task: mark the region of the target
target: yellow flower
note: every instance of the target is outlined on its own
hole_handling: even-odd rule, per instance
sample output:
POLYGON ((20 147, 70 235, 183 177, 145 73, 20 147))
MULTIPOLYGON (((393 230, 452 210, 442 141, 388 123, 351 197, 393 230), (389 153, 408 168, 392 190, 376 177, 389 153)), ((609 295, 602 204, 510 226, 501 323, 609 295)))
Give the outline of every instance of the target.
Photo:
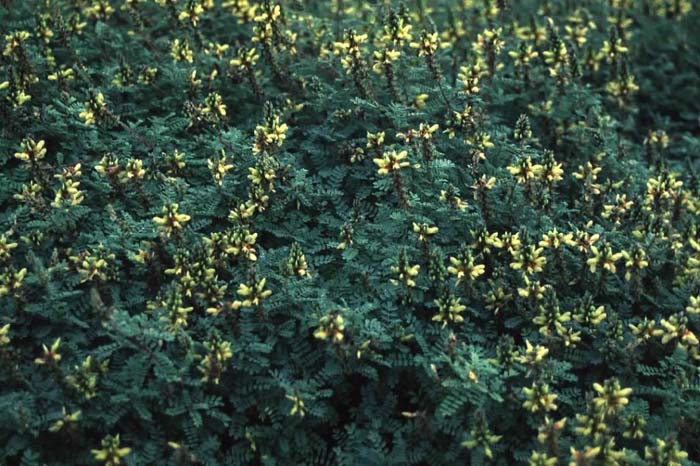
POLYGON ((599 239, 600 235, 596 233, 592 234, 584 231, 578 231, 576 237, 576 245, 580 252, 589 252, 593 246, 594 243, 599 239))
POLYGON ((204 345, 208 351, 200 363, 198 369, 203 375, 201 381, 205 383, 210 382, 218 386, 222 374, 225 368, 225 362, 233 357, 230 342, 220 340, 217 336, 213 340, 205 342, 204 345))
POLYGON ((388 174, 393 171, 397 171, 403 168, 410 166, 410 162, 406 160, 408 154, 405 150, 397 153, 394 149, 383 154, 382 158, 374 158, 373 161, 378 167, 378 174, 388 174))
POLYGON ((475 259, 472 254, 470 249, 466 247, 462 247, 457 257, 449 257, 450 265, 447 269, 448 272, 456 276, 458 282, 465 278, 469 280, 473 280, 485 273, 485 266, 482 264, 476 264, 475 259))
POLYGON ((6 345, 10 342, 10 338, 7 336, 9 332, 10 327, 10 323, 5 325, 6 326, 0 327, 0 346, 6 345))
POLYGON ((414 106, 418 108, 422 108, 425 107, 428 96, 429 98, 428 94, 420 94, 415 97, 413 102, 414 106))
POLYGON ((558 460, 556 456, 551 457, 545 452, 539 452, 533 451, 529 461, 529 466, 554 466, 557 464, 558 460))
POLYGON ((615 263, 623 257, 623 253, 613 253, 611 248, 607 243, 601 248, 594 246, 590 247, 593 257, 589 258, 587 261, 591 273, 595 273, 599 265, 605 270, 611 273, 616 273, 616 268, 615 263))
MULTIPOLYGON (((408 287, 415 287, 416 283, 412 278, 418 275, 420 268, 420 264, 412 265, 409 263, 409 259, 404 248, 399 253, 397 264, 391 267, 392 273, 397 274, 399 279, 408 287)), ((394 279, 389 279, 394 285, 398 284, 398 280, 394 279)))
POLYGON ((178 62, 183 60, 189 63, 193 63, 193 53, 191 49, 187 40, 181 41, 177 38, 173 40, 171 46, 171 50, 170 54, 174 61, 178 62))
POLYGON ((91 95, 88 101, 84 103, 84 110, 79 113, 80 118, 82 118, 86 125, 93 125, 104 119, 107 114, 107 106, 102 92, 98 92, 97 94, 91 95))
POLYGON ((440 201, 447 203, 454 208, 464 212, 469 205, 465 202, 456 194, 454 189, 450 189, 448 190, 441 190, 439 198, 440 201))
POLYGON ((562 180, 564 172, 562 168, 562 164, 555 160, 553 152, 549 151, 545 151, 545 158, 539 170, 540 179, 549 184, 562 180))
POLYGON ((538 280, 532 281, 528 278, 527 274, 523 274, 523 279, 525 283, 525 287, 518 288, 518 295, 524 298, 531 298, 534 300, 539 300, 544 297, 544 293, 551 285, 544 285, 538 280))
POLYGON ((443 326, 451 322, 460 323, 464 321, 464 317, 460 314, 467 308, 461 302, 459 297, 455 297, 449 293, 447 293, 434 301, 438 309, 438 314, 431 319, 434 321, 443 322, 443 326))
POLYGON ((574 466, 585 465, 589 464, 600 454, 601 448, 600 446, 594 447, 586 446, 583 451, 575 449, 574 447, 570 447, 570 451, 572 460, 569 464, 569 466, 574 466))
POLYGON ((539 247, 557 249, 562 245, 573 246, 577 245, 573 238, 573 232, 566 233, 560 232, 555 228, 551 230, 543 235, 543 239, 539 243, 539 247))
POLYGON ((589 161, 584 165, 579 165, 578 170, 573 173, 574 178, 581 180, 589 179, 593 181, 597 180, 598 174, 602 171, 602 167, 596 167, 589 161))
POLYGON ((596 326, 600 324, 607 316, 604 305, 596 306, 590 302, 588 303, 591 305, 583 305, 579 312, 574 313, 574 320, 583 324, 592 326, 596 326))
POLYGON ((515 359, 522 364, 533 365, 540 363, 549 352, 549 349, 543 346, 538 345, 534 347, 526 338, 526 346, 525 350, 522 355, 519 356, 515 359))
POLYGON ((544 249, 542 246, 537 248, 532 244, 522 248, 515 252, 514 261, 509 264, 515 270, 522 270, 528 274, 532 274, 543 271, 542 270, 547 261, 545 257, 540 255, 544 249))
POLYGON ((655 322, 650 320, 645 317, 640 323, 636 325, 631 323, 628 326, 634 335, 638 338, 642 340, 647 340, 654 336, 658 336, 659 330, 655 328, 655 322))
POLYGON ((86 7, 84 10, 86 15, 94 19, 99 19, 106 20, 115 10, 110 4, 108 0, 93 0, 91 5, 86 7))
POLYGON ((193 27, 197 27, 198 23, 199 17, 204 11, 204 9, 200 3, 196 2, 188 2, 188 7, 181 11, 178 15, 178 19, 182 22, 189 21, 193 27))
POLYGON ((240 72, 250 71, 254 68, 259 58, 256 48, 252 48, 248 50, 240 49, 237 57, 233 58, 229 61, 229 65, 240 72))
POLYGON ((343 318, 340 314, 336 312, 321 317, 319 321, 319 327, 314 333, 315 338, 324 340, 330 336, 332 336, 333 343, 339 343, 344 339, 343 331, 345 327, 343 318))
POLYGON ((418 49, 418 56, 429 56, 434 55, 437 50, 439 46, 439 39, 437 33, 429 33, 425 31, 421 33, 420 42, 411 42, 409 45, 411 48, 418 49))
POLYGON ((240 283, 237 291, 238 295, 244 298, 240 305, 244 307, 260 306, 262 300, 272 295, 272 291, 265 289, 266 278, 263 278, 258 281, 254 280, 249 284, 240 283))
POLYGON ((374 72, 378 73, 382 73, 385 67, 389 66, 401 56, 401 52, 397 50, 391 49, 381 49, 383 50, 378 50, 373 53, 374 61, 372 68, 374 72))
POLYGON ((690 314, 700 314, 700 296, 691 296, 689 299, 689 305, 684 309, 690 314))
POLYGON ((614 415, 630 402, 627 397, 632 393, 632 388, 622 388, 618 379, 616 377, 605 381, 602 385, 594 382, 593 387, 598 394, 593 400, 594 405, 603 409, 603 412, 610 415, 614 415))
POLYGON ((556 438, 561 430, 565 427, 567 419, 566 417, 562 418, 557 421, 555 421, 547 416, 544 416, 544 422, 538 428, 538 434, 537 438, 540 443, 545 444, 556 438))
POLYGON ((668 147, 669 138, 667 134, 664 130, 658 130, 656 131, 650 130, 647 137, 643 141, 645 145, 653 145, 659 147, 660 149, 664 149, 668 147))
POLYGON ((665 466, 682 466, 682 460, 688 459, 688 452, 681 450, 678 440, 667 441, 657 437, 655 447, 645 447, 645 460, 647 460, 648 464, 662 464, 665 466))
POLYGON ((526 156, 519 159, 516 164, 507 166, 507 170, 517 179, 518 183, 522 184, 526 183, 537 175, 540 174, 543 168, 542 165, 537 164, 533 164, 530 157, 526 156))
POLYGON ((10 242, 10 241, 4 233, 0 237, 0 262, 10 259, 11 255, 11 251, 17 247, 18 243, 14 242, 10 242))
POLYGON ((21 144, 22 152, 16 152, 14 155, 16 158, 25 162, 30 162, 34 163, 44 158, 47 151, 44 140, 40 140, 37 142, 30 138, 25 138, 21 144))
POLYGON ((304 405, 304 401, 296 394, 292 395, 286 394, 286 398, 293 402, 292 408, 290 411, 290 415, 294 415, 298 414, 300 417, 304 417, 305 413, 304 405))
POLYGON ((35 359, 35 363, 40 365, 45 364, 51 362, 57 362, 61 360, 61 355, 57 352, 60 345, 61 339, 60 337, 55 339, 50 348, 45 345, 46 344, 42 345, 43 351, 42 357, 35 359))
POLYGON ((517 252, 520 248, 522 244, 519 236, 520 232, 513 233, 511 232, 505 232, 501 234, 500 242, 501 240, 501 247, 506 249, 511 255, 515 256, 517 252))
POLYGON ((618 226, 621 222, 621 218, 626 214, 629 209, 633 204, 633 201, 627 199, 625 194, 616 194, 615 199, 613 203, 604 205, 603 208, 602 217, 608 219, 612 219, 618 226))
POLYGON ((625 266, 627 269, 625 276, 626 281, 631 281, 633 272, 635 273, 649 266, 649 264, 646 253, 641 247, 637 247, 630 253, 626 251, 621 251, 622 257, 625 261, 625 266))
POLYGON ((519 50, 512 50, 508 52, 509 56, 514 59, 515 63, 521 66, 529 63, 530 61, 538 56, 538 51, 534 50, 532 45, 528 44, 522 43, 519 50))
POLYGON ((104 462, 104 466, 114 466, 122 464, 122 459, 131 452, 131 448, 125 447, 120 447, 120 439, 119 434, 114 436, 108 435, 101 442, 102 449, 93 449, 92 452, 96 460, 104 462))
POLYGON ((639 86, 636 84, 634 76, 630 74, 618 77, 617 79, 608 83, 605 88, 608 93, 613 97, 614 97, 619 105, 623 105, 625 101, 629 96, 630 94, 639 90, 639 86))
POLYGON ((200 107, 203 114, 209 116, 213 121, 217 121, 224 118, 227 114, 227 106, 223 102, 221 95, 215 92, 209 93, 205 99, 204 106, 200 107))
POLYGON ((255 142, 253 146, 253 152, 257 154, 264 151, 268 151, 273 148, 282 146, 283 143, 286 138, 286 133, 288 129, 288 124, 280 122, 280 117, 277 115, 267 117, 264 125, 257 125, 254 132, 255 142))
POLYGON ((174 232, 182 229, 185 223, 189 221, 191 217, 186 214, 178 213, 179 203, 172 203, 163 207, 164 216, 160 217, 157 216, 153 217, 153 221, 160 227, 161 233, 168 237, 174 232))
POLYGON ((3 53, 4 56, 14 56, 17 52, 23 45, 23 44, 31 35, 28 31, 20 30, 21 31, 16 31, 10 34, 5 35, 5 47, 3 53))
POLYGON ((368 131, 367 134, 367 141, 366 148, 377 148, 383 145, 385 138, 385 132, 381 131, 376 133, 372 133, 368 131))
POLYGON ((217 157, 214 159, 208 159, 207 164, 217 185, 221 186, 224 178, 229 171, 234 168, 233 164, 228 163, 227 157, 223 150, 221 152, 221 157, 217 157))
POLYGON ((11 291, 15 291, 20 289, 27 272, 27 268, 23 268, 17 271, 12 268, 0 274, 0 297, 10 293, 11 291))
POLYGON ((523 407, 530 410, 532 412, 557 410, 557 405, 553 402, 557 399, 557 395, 549 392, 549 387, 546 383, 536 382, 530 387, 523 387, 522 390, 527 398, 523 404, 523 407))
POLYGON ((413 232, 417 234, 419 241, 423 242, 427 241, 429 236, 436 234, 440 229, 436 226, 430 226, 426 223, 418 224, 414 222, 412 225, 413 229, 413 232))
POLYGON ((81 411, 79 410, 69 414, 67 412, 65 407, 63 407, 62 410, 63 415, 62 419, 58 420, 51 425, 48 430, 51 432, 57 432, 61 430, 65 426, 71 423, 77 422, 81 415, 81 411))

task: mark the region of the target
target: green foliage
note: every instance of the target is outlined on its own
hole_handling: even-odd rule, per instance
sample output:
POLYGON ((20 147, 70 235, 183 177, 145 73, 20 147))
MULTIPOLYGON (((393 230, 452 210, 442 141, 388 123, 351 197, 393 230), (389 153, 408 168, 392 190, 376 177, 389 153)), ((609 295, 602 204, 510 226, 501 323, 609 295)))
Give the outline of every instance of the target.
POLYGON ((700 183, 698 179, 700 8, 691 0, 445 0, 431 1, 78 0, 4 1, 0 14, 0 447, 1 464, 354 465, 685 465, 700 464, 700 183))

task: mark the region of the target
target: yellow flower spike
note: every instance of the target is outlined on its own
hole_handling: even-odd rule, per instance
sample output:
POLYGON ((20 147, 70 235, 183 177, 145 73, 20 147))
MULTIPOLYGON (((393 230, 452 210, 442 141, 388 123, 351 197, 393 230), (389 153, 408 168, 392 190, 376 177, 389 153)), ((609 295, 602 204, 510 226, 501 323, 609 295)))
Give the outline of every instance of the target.
POLYGON ((208 167, 212 173, 213 179, 217 185, 221 186, 224 178, 230 170, 234 168, 233 164, 228 163, 228 159, 226 155, 222 148, 221 152, 221 156, 213 159, 208 159, 207 163, 208 167))
POLYGON ((322 316, 319 320, 319 327, 315 330, 313 334, 315 338, 324 340, 331 336, 332 336, 332 342, 335 344, 342 342, 344 338, 343 332, 345 328, 343 316, 338 312, 333 313, 322 316))
POLYGON ((534 382, 531 387, 523 387, 522 390, 527 399, 523 402, 523 407, 533 412, 541 411, 548 411, 557 410, 557 405, 553 402, 557 399, 557 395, 549 392, 549 387, 546 383, 534 382))
POLYGON ((485 273, 485 265, 481 264, 477 264, 475 259, 472 254, 471 250, 467 247, 462 246, 457 257, 449 257, 450 265, 446 270, 457 277, 457 283, 465 279, 469 281, 473 280, 485 273))
POLYGON ((700 342, 697 337, 691 330, 687 329, 686 328, 680 341, 684 344, 690 346, 696 346, 700 344, 700 342))
POLYGON ((534 347, 526 338, 526 346, 525 350, 522 355, 518 356, 516 359, 518 362, 529 365, 534 365, 538 364, 543 361, 544 357, 548 355, 549 349, 543 346, 538 345, 534 347))
POLYGON ((546 415, 544 418, 544 423, 538 427, 538 434, 537 438, 540 443, 545 444, 553 440, 555 440, 566 424, 567 418, 565 417, 557 421, 555 421, 546 415))
POLYGON ((399 256, 396 265, 391 266, 390 271, 397 275, 399 279, 390 279, 391 282, 396 285, 400 281, 410 288, 415 287, 416 283, 413 277, 417 276, 420 270, 420 264, 411 265, 405 250, 403 249, 399 252, 399 256))
POLYGON ((66 407, 63 407, 62 410, 63 417, 59 420, 55 422, 47 429, 51 432, 57 432, 67 425, 73 423, 77 422, 81 415, 81 410, 78 410, 72 413, 67 413, 66 407))
POLYGON ((182 41, 176 37, 171 44, 171 49, 170 54, 175 62, 183 61, 187 61, 189 63, 193 63, 194 59, 193 53, 187 40, 182 41))
POLYGON ((23 268, 18 271, 11 269, 9 271, 0 274, 0 297, 10 293, 10 292, 19 290, 22 286, 22 284, 27 272, 27 268, 23 268))
POLYGON ((551 230, 544 234, 542 239, 539 243, 539 247, 557 249, 563 245, 570 246, 575 246, 574 235, 572 232, 566 233, 560 232, 555 228, 551 230))
POLYGON ((204 9, 200 3, 196 2, 188 2, 188 6, 178 14, 178 19, 182 22, 188 21, 192 26, 196 28, 198 24, 200 14, 204 13, 204 9))
POLYGON ((437 50, 439 46, 439 38, 437 33, 429 33, 425 30, 421 35, 419 42, 411 42, 409 45, 411 48, 418 49, 418 57, 429 56, 434 55, 437 50))
POLYGON ((127 447, 120 447, 120 437, 118 433, 116 436, 107 435, 101 442, 101 449, 96 449, 90 450, 97 461, 102 461, 105 466, 116 466, 122 464, 122 459, 128 455, 131 451, 131 448, 127 447))
POLYGON ((187 222, 192 218, 188 215, 177 212, 179 208, 179 203, 172 203, 163 207, 163 211, 164 215, 161 217, 156 216, 152 219, 160 228, 161 233, 168 237, 174 232, 181 230, 186 222, 187 222))
POLYGON ((578 450, 573 447, 570 447, 570 452, 572 460, 569 464, 569 466, 574 466, 585 465, 589 464, 600 454, 601 448, 600 446, 595 447, 587 446, 582 450, 578 450))
POLYGON ((10 327, 9 323, 0 328, 0 346, 6 345, 10 342, 10 338, 8 336, 10 327))
POLYGON ((604 244, 600 249, 595 246, 590 246, 590 250, 593 256, 587 260, 590 272, 595 273, 599 265, 606 271, 611 273, 615 273, 617 269, 616 270, 615 262, 619 261, 623 257, 623 253, 613 253, 611 248, 608 244, 604 244))
POLYGON ((405 150, 398 153, 394 150, 382 154, 384 155, 380 158, 374 158, 373 161, 378 167, 378 174, 389 174, 390 172, 397 171, 403 168, 410 166, 410 162, 405 160, 409 154, 405 150))
POLYGON ((542 271, 544 266, 547 262, 546 257, 541 255, 544 249, 543 247, 537 247, 533 245, 529 245, 522 248, 515 252, 514 259, 510 264, 511 268, 515 270, 521 270, 527 274, 533 274, 542 271))
POLYGON ((296 394, 292 395, 288 394, 287 393, 286 398, 293 402, 290 412, 290 415, 298 415, 303 418, 305 415, 304 401, 296 394))
POLYGON ((35 359, 35 363, 41 365, 46 364, 50 362, 58 362, 61 360, 61 356, 58 352, 59 346, 60 346, 61 338, 59 337, 55 339, 50 348, 44 344, 42 345, 43 353, 42 357, 35 359))
POLYGON ((6 234, 2 234, 0 237, 0 261, 6 261, 10 259, 12 250, 18 246, 18 243, 14 242, 10 242, 6 234))
POLYGON ((220 378, 225 369, 225 362, 233 357, 230 342, 222 341, 217 335, 213 339, 205 342, 203 346, 207 349, 207 353, 200 363, 198 369, 203 375, 201 382, 208 383, 219 384, 220 378))
POLYGON ((435 235, 440 229, 436 226, 431 226, 425 223, 421 224, 416 224, 418 223, 413 222, 412 226, 413 228, 413 232, 417 234, 420 242, 423 243, 427 242, 429 237, 435 235))
POLYGON ((506 168, 516 179, 518 183, 522 184, 526 183, 541 173, 543 168, 542 165, 532 163, 530 156, 526 156, 519 159, 515 164, 507 166, 506 168))
POLYGON ((691 296, 689 299, 689 305, 684 309, 690 314, 700 314, 700 296, 691 296))
POLYGON ((528 466, 554 466, 557 464, 558 460, 556 456, 551 457, 545 452, 539 452, 533 451, 529 460, 528 466))
POLYGON ((108 114, 107 106, 102 91, 95 94, 91 94, 89 100, 84 103, 84 109, 79 113, 79 117, 83 119, 86 125, 94 125, 105 119, 108 114))
POLYGON ((638 273, 643 269, 649 266, 649 262, 645 250, 640 247, 636 247, 632 252, 621 251, 621 257, 625 262, 626 271, 625 276, 626 281, 630 281, 633 275, 638 273))
POLYGON ((645 460, 647 460, 648 464, 662 464, 665 466, 682 466, 682 461, 688 458, 688 453, 682 450, 680 445, 677 440, 667 441, 657 437, 655 447, 645 447, 645 460))
POLYGON ((243 299, 240 304, 243 307, 256 307, 261 305, 261 301, 272 295, 272 290, 265 290, 266 279, 264 278, 258 281, 254 280, 247 284, 243 283, 239 284, 237 292, 243 299))
POLYGON ((239 286, 239 287, 237 292, 240 296, 245 297, 249 296, 252 292, 252 290, 246 285, 242 283, 239 286))
POLYGON ((606 414, 614 415, 630 402, 629 401, 628 397, 632 392, 632 388, 622 388, 618 379, 616 377, 605 381, 602 385, 599 383, 594 383, 593 388, 598 395, 593 400, 594 405, 603 409, 606 414))
POLYGON ((429 95, 424 93, 418 95, 414 98, 413 103, 416 108, 424 108, 429 97, 429 95))
POLYGON ((23 46, 23 43, 32 35, 27 31, 21 30, 5 35, 5 47, 3 51, 3 56, 9 56, 14 57, 23 46))
POLYGON ((432 320, 443 323, 443 327, 450 323, 460 323, 464 321, 464 317, 460 314, 466 309, 466 306, 462 304, 460 298, 455 296, 448 292, 434 301, 438 309, 438 314, 433 317, 432 320))
POLYGON ((376 133, 372 133, 368 131, 367 134, 367 148, 372 148, 379 147, 384 144, 385 136, 385 132, 381 131, 376 133))
POLYGON ((32 138, 27 138, 22 141, 21 146, 22 151, 14 154, 15 158, 27 162, 35 163, 43 159, 47 151, 44 140, 40 140, 36 143, 32 138))

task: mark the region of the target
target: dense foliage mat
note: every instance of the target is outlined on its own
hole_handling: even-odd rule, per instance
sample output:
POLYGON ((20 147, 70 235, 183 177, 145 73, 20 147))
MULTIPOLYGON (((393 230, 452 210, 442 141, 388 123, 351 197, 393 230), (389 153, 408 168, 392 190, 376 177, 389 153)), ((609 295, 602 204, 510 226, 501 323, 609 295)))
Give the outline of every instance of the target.
POLYGON ((10 465, 128 464, 233 465, 683 465, 700 464, 700 182, 697 178, 700 110, 700 6, 692 0, 408 0, 404 2, 348 0, 2 0, 0 20, 0 463, 10 465))

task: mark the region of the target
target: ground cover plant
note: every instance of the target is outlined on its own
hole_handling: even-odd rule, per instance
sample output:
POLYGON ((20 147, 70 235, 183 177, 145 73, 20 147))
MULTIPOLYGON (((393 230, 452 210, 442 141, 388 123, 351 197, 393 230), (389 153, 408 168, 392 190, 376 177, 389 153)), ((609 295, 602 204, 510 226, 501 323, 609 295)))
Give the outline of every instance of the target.
POLYGON ((700 146, 700 6, 692 0, 408 0, 404 2, 339 0, 2 0, 0 18, 0 463, 10 465, 513 465, 700 465, 700 181, 697 175, 700 146))

